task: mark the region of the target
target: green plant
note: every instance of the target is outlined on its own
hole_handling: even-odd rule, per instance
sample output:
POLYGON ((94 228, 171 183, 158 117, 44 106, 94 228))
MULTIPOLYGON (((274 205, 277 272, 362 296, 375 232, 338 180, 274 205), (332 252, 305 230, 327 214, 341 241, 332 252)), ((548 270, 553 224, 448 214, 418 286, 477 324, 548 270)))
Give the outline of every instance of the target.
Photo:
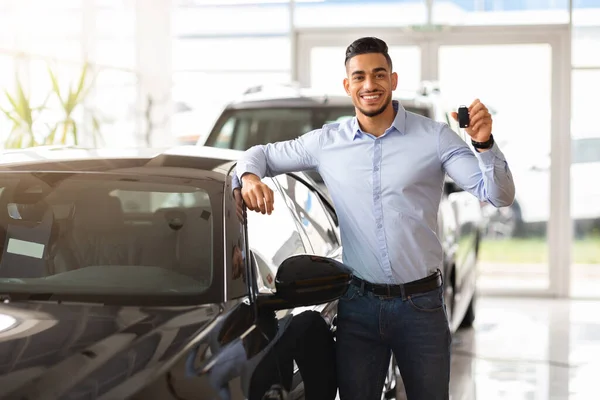
POLYGON ((82 118, 78 120, 74 115, 79 111, 89 119, 92 138, 95 147, 101 141, 100 126, 100 120, 94 111, 85 108, 85 101, 94 85, 96 76, 90 73, 90 67, 87 62, 82 68, 76 80, 75 85, 71 82, 67 88, 62 90, 56 73, 48 66, 47 70, 52 88, 40 106, 31 107, 31 101, 19 78, 17 76, 15 93, 11 94, 5 90, 5 95, 11 109, 0 109, 3 114, 12 122, 13 126, 4 143, 4 148, 23 148, 44 145, 68 145, 71 138, 74 145, 78 145, 80 140, 79 136, 81 125, 85 123, 82 118), (59 120, 51 124, 45 123, 47 131, 36 137, 34 130, 34 125, 36 121, 44 111, 54 111, 47 107, 48 100, 56 98, 61 114, 59 120))
POLYGON ((15 93, 11 95, 8 90, 4 90, 5 97, 12 108, 8 109, 0 108, 1 111, 13 125, 5 141, 4 148, 19 148, 35 146, 39 145, 33 130, 33 126, 36 116, 44 110, 49 96, 47 96, 43 103, 39 106, 35 107, 31 106, 30 98, 26 93, 18 76, 16 78, 15 93))
MULTIPOLYGON (((71 135, 76 146, 79 142, 78 134, 79 130, 79 124, 73 117, 74 112, 79 108, 83 108, 85 99, 92 88, 95 81, 95 76, 92 76, 90 82, 88 82, 89 64, 85 63, 82 69, 79 78, 75 87, 70 84, 64 96, 61 92, 60 86, 55 74, 49 66, 48 71, 52 85, 52 92, 58 99, 62 109, 63 115, 62 119, 51 129, 46 139, 46 144, 67 144, 69 135, 71 135), (60 136, 57 143, 56 135, 60 130, 60 136)), ((92 115, 92 123, 93 127, 92 132, 94 136, 94 142, 96 142, 96 135, 99 134, 99 122, 96 116, 92 115)))

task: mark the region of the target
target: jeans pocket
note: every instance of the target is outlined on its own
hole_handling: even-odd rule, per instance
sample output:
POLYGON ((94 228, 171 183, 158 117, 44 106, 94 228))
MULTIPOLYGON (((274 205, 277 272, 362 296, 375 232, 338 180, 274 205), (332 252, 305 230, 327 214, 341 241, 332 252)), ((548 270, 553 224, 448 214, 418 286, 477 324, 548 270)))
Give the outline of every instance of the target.
POLYGON ((354 285, 350 285, 346 292, 338 299, 341 301, 349 301, 354 299, 357 295, 359 291, 354 285))
POLYGON ((437 288, 437 289, 427 292, 409 296, 407 300, 412 307, 418 311, 427 312, 433 312, 437 311, 442 310, 444 305, 443 298, 443 292, 441 288, 437 288))

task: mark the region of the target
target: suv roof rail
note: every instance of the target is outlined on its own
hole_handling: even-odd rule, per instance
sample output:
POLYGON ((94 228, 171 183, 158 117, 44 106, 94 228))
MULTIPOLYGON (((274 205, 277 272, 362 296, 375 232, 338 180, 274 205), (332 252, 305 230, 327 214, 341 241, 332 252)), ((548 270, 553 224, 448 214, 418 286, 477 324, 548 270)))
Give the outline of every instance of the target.
POLYGON ((245 90, 243 94, 246 95, 264 92, 270 89, 276 89, 280 90, 283 89, 288 89, 299 90, 300 86, 298 82, 289 82, 291 83, 268 84, 261 84, 249 87, 245 90))

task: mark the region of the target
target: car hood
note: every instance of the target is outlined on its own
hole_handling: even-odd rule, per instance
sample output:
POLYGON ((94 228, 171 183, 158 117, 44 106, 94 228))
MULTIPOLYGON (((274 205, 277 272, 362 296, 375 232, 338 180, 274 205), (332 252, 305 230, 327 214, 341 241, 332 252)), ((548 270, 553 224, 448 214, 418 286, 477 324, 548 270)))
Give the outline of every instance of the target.
POLYGON ((201 339, 207 325, 212 323, 219 314, 220 306, 214 304, 190 307, 116 307, 80 304, 12 303, 0 305, 0 398, 37 399, 57 398, 68 399, 97 397, 126 398, 131 385, 122 385, 134 375, 138 388, 153 380, 176 360, 175 356, 189 348, 201 339))

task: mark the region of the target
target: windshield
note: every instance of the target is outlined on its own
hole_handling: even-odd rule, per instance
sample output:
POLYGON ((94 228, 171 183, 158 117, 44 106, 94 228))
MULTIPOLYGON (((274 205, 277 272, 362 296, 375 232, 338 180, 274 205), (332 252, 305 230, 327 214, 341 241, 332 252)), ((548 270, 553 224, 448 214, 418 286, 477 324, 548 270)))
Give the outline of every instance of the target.
POLYGON ((211 198, 210 182, 189 179, 123 174, 56 172, 20 172, 0 174, 0 245, 3 245, 0 262, 0 292, 127 295, 198 294, 209 288, 213 277, 213 209, 218 206, 218 199, 211 198))
MULTIPOLYGON (((315 129, 321 128, 324 124, 344 121, 355 116, 355 109, 352 105, 344 107, 315 107, 263 108, 232 110, 227 110, 219 120, 205 144, 207 146, 240 150, 245 150, 255 145, 295 139, 303 134, 315 129)), ((429 112, 427 108, 405 106, 406 111, 428 116, 429 112)))

